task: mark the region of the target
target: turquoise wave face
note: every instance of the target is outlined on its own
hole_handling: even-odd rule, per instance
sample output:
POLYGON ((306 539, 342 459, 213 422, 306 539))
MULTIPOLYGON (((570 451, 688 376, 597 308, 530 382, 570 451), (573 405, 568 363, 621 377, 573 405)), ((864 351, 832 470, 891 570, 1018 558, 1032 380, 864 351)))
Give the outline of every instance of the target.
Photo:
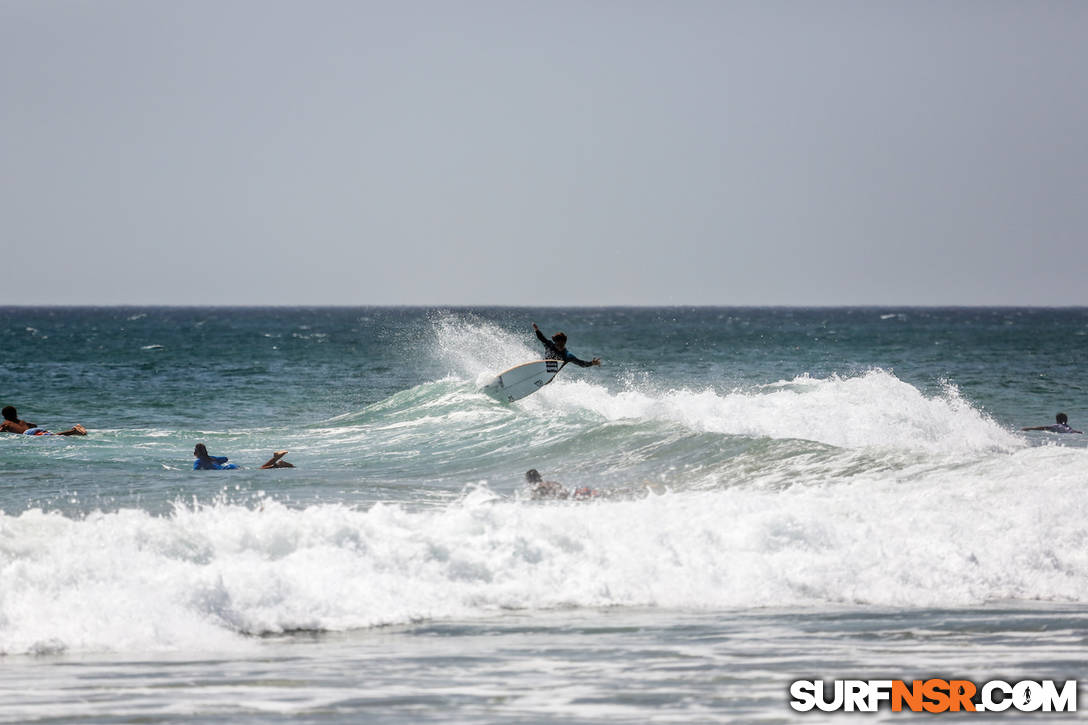
POLYGON ((515 496, 529 467, 573 485, 628 491, 653 487, 675 491, 848 482, 858 477, 905 477, 920 466, 952 471, 1038 444, 1059 443, 1074 456, 1084 440, 1014 432, 1023 424, 1046 422, 1079 386, 1076 361, 1057 341, 1079 338, 1088 326, 1084 310, 629 310, 167 309, 7 309, 0 311, 0 342, 13 353, 4 393, 25 417, 55 430, 80 421, 93 431, 86 439, 0 440, 0 468, 11 482, 0 491, 0 508, 11 513, 37 507, 72 512, 133 507, 162 512, 178 500, 249 500, 267 493, 298 507, 315 501, 365 505, 390 500, 416 505, 449 502, 467 486, 484 483, 500 495, 515 496), (510 406, 480 395, 479 386, 495 372, 542 353, 529 325, 535 320, 549 331, 565 329, 574 353, 606 360, 600 368, 567 367, 545 390, 510 406), (230 478, 193 476, 191 450, 197 441, 244 467, 230 478), (269 472, 256 469, 274 450, 286 448, 298 469, 269 472))

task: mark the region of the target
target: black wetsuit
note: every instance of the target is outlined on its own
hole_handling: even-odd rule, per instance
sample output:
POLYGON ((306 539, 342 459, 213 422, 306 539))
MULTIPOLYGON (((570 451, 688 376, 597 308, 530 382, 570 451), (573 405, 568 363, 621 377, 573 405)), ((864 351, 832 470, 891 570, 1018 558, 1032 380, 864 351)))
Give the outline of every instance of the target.
POLYGON ((545 345, 545 352, 544 359, 561 361, 564 363, 573 363, 582 367, 590 367, 594 363, 581 360, 565 349, 561 350, 537 328, 536 333, 538 339, 545 345))

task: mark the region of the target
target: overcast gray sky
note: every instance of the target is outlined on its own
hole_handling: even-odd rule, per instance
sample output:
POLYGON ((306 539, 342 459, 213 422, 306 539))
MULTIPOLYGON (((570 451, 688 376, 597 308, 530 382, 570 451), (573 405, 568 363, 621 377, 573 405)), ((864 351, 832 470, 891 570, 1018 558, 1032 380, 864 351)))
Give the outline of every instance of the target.
POLYGON ((474 304, 575 305, 1088 304, 1088 2, 721 2, 407 1, 0 0, 0 182, 1 304, 474 304))

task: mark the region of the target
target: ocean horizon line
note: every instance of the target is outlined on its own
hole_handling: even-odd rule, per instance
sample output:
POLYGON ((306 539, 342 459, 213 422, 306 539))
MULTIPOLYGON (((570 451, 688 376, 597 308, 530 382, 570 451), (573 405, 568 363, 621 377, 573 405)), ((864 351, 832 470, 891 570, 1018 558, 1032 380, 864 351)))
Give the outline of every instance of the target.
POLYGON ((549 310, 640 310, 658 309, 727 310, 999 310, 1086 310, 1088 305, 947 304, 931 305, 905 304, 773 304, 760 305, 750 304, 662 304, 538 305, 516 304, 416 304, 412 303, 400 304, 169 304, 147 303, 85 304, 48 303, 44 304, 0 304, 0 310, 68 310, 141 309, 186 310, 190 309, 225 310, 290 309, 295 310, 350 309, 429 310, 477 310, 500 309, 549 310))

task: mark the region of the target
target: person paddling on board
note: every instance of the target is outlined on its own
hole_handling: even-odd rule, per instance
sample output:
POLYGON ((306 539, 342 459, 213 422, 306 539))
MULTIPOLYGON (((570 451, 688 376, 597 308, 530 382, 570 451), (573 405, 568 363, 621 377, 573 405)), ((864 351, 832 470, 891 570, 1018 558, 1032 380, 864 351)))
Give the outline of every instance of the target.
POLYGON ((77 424, 69 430, 53 433, 37 426, 37 424, 27 422, 19 419, 15 406, 5 406, 0 412, 4 418, 0 425, 0 432, 5 432, 35 436, 46 435, 58 435, 62 436, 83 435, 88 434, 82 425, 77 424))
MULTIPOLYGON (((197 443, 194 449, 194 455, 196 459, 193 466, 194 470, 231 470, 239 468, 236 464, 227 462, 228 458, 224 456, 210 456, 205 444, 197 443)), ((294 468, 294 464, 282 459, 288 454, 287 450, 273 451, 272 457, 258 468, 262 469, 289 468, 294 468)))
POLYGON ((1023 431, 1046 431, 1058 433, 1066 433, 1083 434, 1083 432, 1078 430, 1072 429, 1068 424, 1068 416, 1064 413, 1057 413, 1056 418, 1056 423, 1052 425, 1029 427, 1022 428, 1023 431))
POLYGON ((582 367, 600 366, 601 362, 599 358, 594 358, 590 361, 580 360, 566 349, 567 336, 562 332, 555 333, 550 340, 542 333, 536 323, 532 323, 533 328, 538 338, 545 346, 545 352, 544 359, 560 361, 564 363, 573 363, 582 367))
POLYGON ((222 456, 210 456, 204 443, 196 443, 193 454, 196 458, 193 465, 193 470, 231 470, 239 468, 236 464, 228 463, 228 457, 222 456))

